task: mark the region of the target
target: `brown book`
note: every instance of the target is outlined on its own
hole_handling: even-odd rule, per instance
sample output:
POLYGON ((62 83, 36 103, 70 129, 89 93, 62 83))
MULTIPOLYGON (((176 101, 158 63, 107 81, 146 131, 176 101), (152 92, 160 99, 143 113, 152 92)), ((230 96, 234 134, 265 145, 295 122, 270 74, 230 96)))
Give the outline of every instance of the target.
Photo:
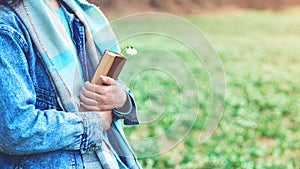
POLYGON ((127 59, 126 57, 118 53, 107 50, 106 50, 101 60, 100 61, 96 70, 91 81, 91 83, 100 85, 104 83, 101 80, 100 75, 107 76, 112 77, 110 78, 116 79, 119 75, 127 59))
MULTIPOLYGON (((127 59, 126 57, 118 53, 107 50, 106 50, 103 56, 98 65, 91 81, 91 83, 100 85, 104 83, 101 80, 100 75, 107 76, 112 77, 110 78, 116 79, 119 75, 127 59)), ((80 106, 79 111, 81 112, 88 111, 80 106)))

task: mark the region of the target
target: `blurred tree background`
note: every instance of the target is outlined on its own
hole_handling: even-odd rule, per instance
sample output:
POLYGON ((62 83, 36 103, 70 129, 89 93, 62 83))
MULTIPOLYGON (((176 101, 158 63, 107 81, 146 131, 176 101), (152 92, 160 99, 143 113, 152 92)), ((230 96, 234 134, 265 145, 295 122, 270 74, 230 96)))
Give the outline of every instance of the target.
POLYGON ((227 7, 233 7, 247 9, 263 9, 278 10, 293 6, 300 4, 300 0, 88 0, 101 8, 104 12, 110 15, 122 14, 126 14, 136 12, 155 11, 172 13, 177 14, 195 14, 200 13, 204 11, 227 7))

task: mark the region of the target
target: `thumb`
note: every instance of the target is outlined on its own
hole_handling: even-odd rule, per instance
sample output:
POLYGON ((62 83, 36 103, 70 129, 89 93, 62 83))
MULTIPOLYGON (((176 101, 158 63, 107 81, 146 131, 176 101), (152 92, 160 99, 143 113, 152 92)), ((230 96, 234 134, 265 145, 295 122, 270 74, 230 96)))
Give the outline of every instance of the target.
POLYGON ((114 85, 116 83, 115 80, 107 76, 103 76, 101 75, 100 77, 102 82, 106 85, 111 86, 109 85, 114 85))

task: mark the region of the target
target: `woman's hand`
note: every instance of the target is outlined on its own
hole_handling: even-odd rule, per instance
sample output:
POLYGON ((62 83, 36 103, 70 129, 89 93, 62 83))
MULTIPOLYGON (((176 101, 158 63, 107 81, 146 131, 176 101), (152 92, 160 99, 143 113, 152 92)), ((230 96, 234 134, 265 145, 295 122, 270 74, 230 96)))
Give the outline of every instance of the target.
POLYGON ((101 117, 101 121, 103 132, 104 132, 109 129, 112 122, 112 111, 110 110, 105 111, 97 112, 99 113, 101 117))
POLYGON ((121 108, 126 102, 127 96, 125 92, 120 87, 115 80, 109 77, 105 76, 101 76, 101 80, 106 85, 97 85, 86 82, 84 86, 80 95, 81 105, 84 108, 91 111, 104 111, 111 110, 115 108, 121 108))

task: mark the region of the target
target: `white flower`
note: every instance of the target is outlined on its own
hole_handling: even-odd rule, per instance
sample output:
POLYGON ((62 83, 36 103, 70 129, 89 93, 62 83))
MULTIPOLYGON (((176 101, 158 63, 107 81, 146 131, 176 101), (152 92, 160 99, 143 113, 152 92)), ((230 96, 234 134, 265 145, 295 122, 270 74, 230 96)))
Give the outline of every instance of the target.
POLYGON ((137 50, 132 46, 127 46, 125 52, 129 55, 133 55, 131 56, 136 55, 137 55, 137 50))

